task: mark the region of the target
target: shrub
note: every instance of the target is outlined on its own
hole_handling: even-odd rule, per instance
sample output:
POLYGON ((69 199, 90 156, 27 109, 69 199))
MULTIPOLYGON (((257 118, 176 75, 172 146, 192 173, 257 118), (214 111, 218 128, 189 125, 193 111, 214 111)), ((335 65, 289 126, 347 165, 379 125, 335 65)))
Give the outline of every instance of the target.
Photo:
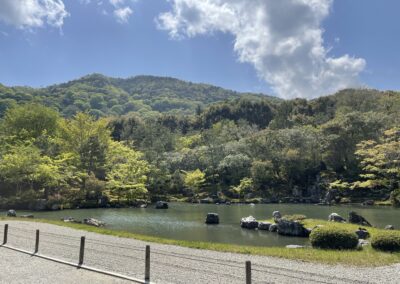
POLYGON ((357 235, 353 232, 348 230, 336 227, 326 226, 316 228, 312 231, 310 235, 310 239, 312 246, 316 248, 327 249, 355 249, 358 244, 358 239, 357 235))
POLYGON ((372 247, 377 250, 394 252, 396 251, 400 251, 400 232, 398 231, 389 231, 385 232, 382 232, 377 234, 372 237, 371 243, 372 247))
POLYGON ((400 205, 400 189, 396 189, 392 191, 390 196, 390 200, 393 206, 399 207, 400 205))

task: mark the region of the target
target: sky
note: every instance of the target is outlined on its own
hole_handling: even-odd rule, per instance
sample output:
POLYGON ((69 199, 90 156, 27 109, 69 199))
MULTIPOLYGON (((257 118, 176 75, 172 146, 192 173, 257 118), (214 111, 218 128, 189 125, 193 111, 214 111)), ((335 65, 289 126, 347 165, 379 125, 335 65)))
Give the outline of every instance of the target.
POLYGON ((20 85, 38 87, 69 81, 91 73, 100 73, 115 77, 127 77, 139 75, 168 76, 190 81, 208 83, 237 91, 260 92, 285 98, 313 98, 333 93, 343 88, 354 87, 400 90, 400 19, 397 14, 400 9, 400 1, 394 0, 178 0, 0 0, 0 83, 10 86, 20 85))

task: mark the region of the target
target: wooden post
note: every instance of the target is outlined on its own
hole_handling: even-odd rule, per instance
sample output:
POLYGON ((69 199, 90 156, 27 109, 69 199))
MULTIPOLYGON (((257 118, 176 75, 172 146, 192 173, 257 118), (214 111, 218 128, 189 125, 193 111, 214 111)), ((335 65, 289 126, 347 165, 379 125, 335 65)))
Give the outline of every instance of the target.
POLYGON ((38 253, 39 247, 39 230, 36 230, 36 237, 35 246, 35 250, 34 252, 35 254, 38 253))
POLYGON ((80 248, 79 261, 78 265, 82 265, 84 260, 84 256, 85 242, 85 237, 83 236, 81 237, 80 248))
POLYGON ((246 284, 251 284, 252 281, 251 277, 252 279, 251 274, 251 261, 246 261, 246 284))
POLYGON ((148 245, 146 245, 145 258, 145 281, 148 282, 150 281, 150 246, 148 245))
POLYGON ((4 229, 4 233, 3 244, 4 246, 7 242, 8 236, 8 224, 5 224, 4 229))

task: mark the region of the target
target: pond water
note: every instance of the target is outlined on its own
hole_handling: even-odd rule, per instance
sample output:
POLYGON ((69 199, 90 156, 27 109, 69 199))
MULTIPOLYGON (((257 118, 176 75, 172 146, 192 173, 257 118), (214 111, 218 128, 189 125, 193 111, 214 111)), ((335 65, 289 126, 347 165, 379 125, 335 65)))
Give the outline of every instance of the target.
POLYGON ((137 208, 113 209, 88 209, 38 212, 18 211, 18 214, 34 214, 36 218, 53 219, 58 219, 69 216, 79 219, 91 217, 99 219, 107 223, 106 228, 165 238, 194 241, 214 242, 258 246, 284 246, 290 244, 307 244, 308 240, 300 238, 279 236, 278 234, 262 231, 241 229, 240 224, 240 218, 251 215, 259 220, 270 219, 273 211, 278 210, 283 214, 303 214, 310 218, 327 219, 330 213, 335 212, 346 218, 349 212, 353 210, 365 217, 370 223, 377 227, 382 227, 391 224, 400 229, 400 210, 389 207, 367 207, 351 205, 347 206, 325 206, 294 204, 278 204, 238 205, 193 204, 181 203, 170 203, 168 210, 158 210, 151 206, 141 209, 137 208), (207 212, 219 213, 220 225, 208 225, 204 223, 207 212))

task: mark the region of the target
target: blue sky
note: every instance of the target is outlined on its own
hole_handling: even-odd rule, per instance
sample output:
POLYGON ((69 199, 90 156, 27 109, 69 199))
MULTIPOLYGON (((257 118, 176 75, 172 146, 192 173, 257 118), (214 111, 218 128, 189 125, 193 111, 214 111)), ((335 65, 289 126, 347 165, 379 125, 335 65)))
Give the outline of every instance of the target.
POLYGON ((18 5, 15 0, 1 0, 0 8, 0 83, 7 85, 45 86, 70 80, 94 72, 116 77, 126 77, 143 74, 169 76, 196 82, 204 82, 240 91, 262 92, 287 97, 305 97, 310 98, 330 93, 340 88, 364 86, 381 89, 399 89, 400 65, 400 26, 397 14, 400 9, 400 1, 392 0, 335 0, 323 0, 315 7, 312 0, 304 8, 292 3, 300 0, 286 0, 277 5, 271 0, 254 0, 252 7, 240 5, 244 0, 235 0, 224 6, 224 0, 206 1, 184 0, 169 1, 163 0, 19 0, 23 3, 31 2, 37 5, 39 10, 31 12, 18 5), (279 12, 302 16, 284 18, 276 16, 279 12), (45 1, 54 2, 52 6, 40 7, 45 1), (322 50, 322 51, 310 57, 310 50, 322 50), (130 10, 125 14, 119 14, 115 11, 130 10), (260 18, 255 20, 253 15, 259 12, 260 18))

